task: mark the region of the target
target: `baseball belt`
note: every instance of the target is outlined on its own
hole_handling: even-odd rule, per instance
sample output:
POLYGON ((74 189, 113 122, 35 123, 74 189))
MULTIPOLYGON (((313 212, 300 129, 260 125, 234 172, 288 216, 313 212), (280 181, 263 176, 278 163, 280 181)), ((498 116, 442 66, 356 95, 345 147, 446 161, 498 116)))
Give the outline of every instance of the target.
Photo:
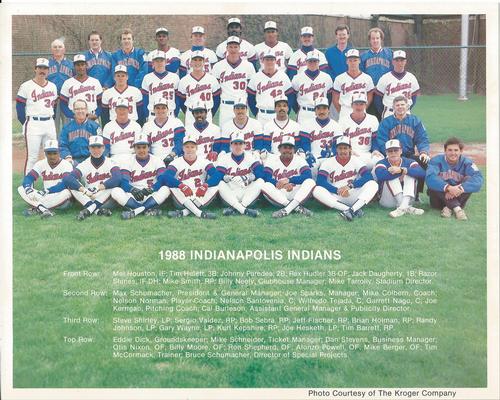
POLYGON ((301 107, 302 111, 303 110, 314 112, 315 110, 314 108, 306 107, 301 107))
POLYGON ((259 113, 268 114, 274 114, 275 112, 275 110, 270 110, 258 109, 259 113))
POLYGON ((36 121, 47 121, 51 119, 53 117, 32 117, 30 118, 36 121))

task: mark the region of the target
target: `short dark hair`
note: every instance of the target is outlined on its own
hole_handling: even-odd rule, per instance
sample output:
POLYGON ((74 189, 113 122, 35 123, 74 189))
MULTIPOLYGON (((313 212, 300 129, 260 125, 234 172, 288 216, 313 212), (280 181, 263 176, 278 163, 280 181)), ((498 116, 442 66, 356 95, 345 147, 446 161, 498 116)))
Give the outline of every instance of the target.
POLYGON ((347 30, 347 33, 350 34, 350 30, 348 26, 346 25, 340 25, 338 26, 337 26, 335 30, 335 35, 339 31, 347 30))
POLYGON ((101 35, 98 31, 95 30, 91 31, 88 35, 88 40, 90 40, 90 37, 93 35, 98 35, 100 40, 102 40, 102 36, 101 35))
POLYGON ((460 139, 456 137, 449 137, 444 144, 444 148, 446 151, 446 148, 450 145, 458 145, 461 151, 463 150, 464 146, 464 144, 461 139, 460 139))

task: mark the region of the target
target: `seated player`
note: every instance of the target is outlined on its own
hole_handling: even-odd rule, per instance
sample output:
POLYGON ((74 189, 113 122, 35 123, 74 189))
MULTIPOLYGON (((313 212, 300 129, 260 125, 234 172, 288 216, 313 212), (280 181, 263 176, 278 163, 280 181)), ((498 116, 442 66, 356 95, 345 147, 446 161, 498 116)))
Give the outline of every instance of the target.
POLYGON ((228 216, 238 213, 253 217, 257 217, 259 212, 248 207, 257 200, 261 192, 263 182, 263 168, 259 158, 255 157, 250 151, 245 151, 245 141, 242 133, 236 133, 231 136, 231 152, 223 154, 218 160, 217 170, 222 174, 223 178, 218 187, 220 196, 230 207, 223 210, 223 215, 228 216))
POLYGON ((211 203, 216 196, 218 191, 218 185, 220 181, 220 175, 211 162, 204 158, 197 156, 197 147, 196 143, 197 137, 186 135, 183 140, 183 157, 177 158, 171 162, 164 173, 158 177, 157 181, 153 186, 153 190, 158 191, 161 186, 169 186, 175 204, 182 209, 168 212, 167 216, 171 218, 178 218, 187 216, 192 212, 197 218, 210 219, 216 219, 216 214, 199 209, 211 203))
POLYGON ((330 208, 334 208, 340 211, 340 215, 347 221, 352 221, 354 217, 362 217, 364 214, 362 207, 369 203, 378 191, 378 184, 374 181, 370 171, 360 158, 351 155, 351 148, 350 139, 345 136, 340 136, 336 142, 336 156, 328 159, 323 162, 318 173, 317 184, 312 195, 321 203, 330 208))
POLYGON ((293 211, 309 217, 313 215, 312 211, 302 206, 302 205, 310 196, 314 188, 315 183, 311 175, 311 171, 305 159, 295 154, 295 138, 291 136, 283 136, 281 141, 278 147, 280 154, 279 156, 266 158, 264 165, 264 178, 265 182, 262 189, 264 196, 272 205, 284 207, 272 213, 272 218, 281 218, 287 216, 293 211))
POLYGON ((119 204, 130 209, 122 213, 122 219, 132 219, 143 212, 148 216, 161 216, 161 211, 158 207, 168 198, 170 191, 168 187, 162 186, 156 191, 152 190, 153 184, 157 181, 157 177, 165 171, 165 165, 161 159, 153 155, 149 154, 149 143, 146 135, 141 134, 136 137, 134 144, 135 154, 129 158, 128 162, 124 162, 121 168, 122 178, 120 187, 115 187, 111 193, 113 199, 119 204))
POLYGON ((441 216, 444 218, 450 218, 454 212, 457 220, 467 220, 467 215, 463 209, 472 193, 479 192, 483 183, 483 176, 473 161, 463 155, 464 144, 461 140, 455 137, 451 137, 444 143, 444 153, 433 157, 430 162, 426 172, 426 183, 428 187, 428 192, 431 207, 441 209, 441 216))
POLYGON ((419 215, 423 214, 424 210, 412 206, 416 193, 417 179, 425 176, 425 172, 415 160, 402 157, 402 149, 399 140, 395 139, 388 141, 385 146, 387 157, 379 161, 375 167, 375 173, 379 184, 380 200, 379 202, 382 207, 396 209, 389 213, 389 217, 395 218, 400 217, 406 214, 419 215))
POLYGON ((194 122, 192 123, 186 123, 185 130, 186 128, 186 134, 196 138, 197 150, 197 155, 210 161, 215 162, 220 151, 220 127, 207 120, 208 109, 205 102, 201 101, 197 101, 192 107, 192 111, 194 122))
POLYGON ((65 209, 70 205, 71 193, 66 188, 62 181, 64 177, 72 172, 73 168, 71 163, 61 158, 59 154, 59 146, 57 140, 47 140, 44 146, 45 158, 36 162, 31 170, 24 178, 21 186, 18 187, 18 192, 22 199, 31 206, 22 213, 26 216, 39 215, 43 218, 53 217, 54 213, 50 210, 57 209, 65 209), (33 183, 40 177, 42 178, 44 189, 39 191, 33 188, 33 183))
POLYGON ((109 208, 113 204, 108 202, 111 198, 111 193, 112 189, 120 185, 121 179, 120 169, 113 160, 104 156, 105 147, 102 136, 90 136, 89 143, 90 157, 75 167, 72 173, 64 177, 63 181, 66 187, 71 190, 73 197, 85 207, 78 215, 77 219, 81 221, 89 217, 94 213, 97 215, 111 216, 112 212, 109 208), (83 180, 83 185, 79 180, 83 180))

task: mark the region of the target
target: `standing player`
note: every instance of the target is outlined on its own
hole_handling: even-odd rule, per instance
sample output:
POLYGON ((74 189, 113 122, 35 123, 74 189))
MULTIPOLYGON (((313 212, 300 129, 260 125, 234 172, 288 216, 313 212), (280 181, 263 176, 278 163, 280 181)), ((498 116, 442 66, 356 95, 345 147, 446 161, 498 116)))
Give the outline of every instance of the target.
POLYGON ((140 70, 145 60, 145 52, 143 49, 134 47, 133 32, 129 29, 124 29, 120 35, 121 43, 121 48, 112 54, 112 70, 115 70, 116 65, 123 65, 127 67, 128 73, 128 85, 140 88, 142 82, 140 74, 140 70))
POLYGON ((407 61, 405 51, 399 50, 394 52, 392 61, 393 71, 386 73, 380 78, 376 87, 376 98, 375 98, 377 109, 381 114, 383 119, 393 113, 393 102, 396 97, 403 96, 407 98, 410 110, 416 103, 417 97, 420 93, 420 87, 416 78, 412 73, 405 71, 407 61))
POLYGON ((293 77, 292 82, 292 86, 296 94, 297 102, 297 121, 301 124, 308 120, 315 118, 315 99, 322 97, 327 98, 331 104, 333 86, 333 82, 328 74, 319 70, 320 55, 318 50, 313 50, 307 54, 306 60, 307 68, 293 77))
POLYGON ((217 169, 223 177, 218 187, 220 196, 230 207, 223 209, 223 215, 228 216, 238 213, 252 217, 257 217, 259 212, 248 207, 255 202, 259 196, 264 183, 263 178, 263 167, 258 158, 254 157, 252 153, 245 151, 245 141, 242 133, 236 133, 231 138, 231 152, 225 154, 218 159, 217 169))
POLYGON ((284 207, 272 213, 272 218, 281 218, 287 216, 293 211, 309 217, 314 214, 302 205, 310 196, 315 186, 315 183, 311 175, 311 171, 304 159, 295 154, 295 138, 291 136, 285 136, 279 146, 279 156, 266 158, 264 165, 264 178, 265 182, 262 188, 263 195, 272 205, 284 207))
POLYGON ((417 179, 425 177, 425 171, 420 167, 416 161, 402 157, 402 151, 400 143, 396 138, 388 141, 385 146, 387 157, 379 161, 375 168, 376 175, 380 188, 380 206, 388 208, 396 208, 388 214, 391 218, 397 218, 406 214, 419 215, 423 214, 424 210, 411 206, 416 195, 416 187, 417 179))
POLYGON ((170 188, 174 201, 180 210, 167 212, 167 216, 171 218, 179 218, 187 216, 192 212, 197 218, 208 219, 216 219, 216 214, 200 210, 212 202, 217 195, 220 176, 211 162, 206 159, 197 156, 196 138, 186 135, 183 140, 183 157, 180 157, 171 162, 167 169, 158 179, 152 188, 156 191, 163 186, 167 186, 170 188))
POLYGON ((191 61, 191 57, 193 52, 200 52, 204 59, 204 72, 210 73, 215 63, 217 63, 218 59, 214 51, 205 47, 205 31, 203 27, 199 26, 194 26, 192 29, 191 39, 192 41, 192 47, 181 55, 179 71, 179 77, 182 78, 187 74, 192 72, 191 61))
POLYGON ((321 203, 330 208, 334 208, 340 211, 340 215, 347 221, 352 221, 354 217, 361 217, 365 214, 361 209, 374 197, 378 189, 378 184, 374 181, 370 171, 359 158, 351 155, 350 139, 345 136, 340 136, 336 142, 336 156, 328 159, 323 162, 318 173, 317 185, 312 195, 321 203))
POLYGON ((370 76, 360 71, 359 66, 360 61, 359 52, 357 49, 351 49, 346 53, 348 70, 344 73, 336 77, 333 86, 333 104, 339 114, 339 120, 349 116, 352 112, 352 97, 354 93, 359 92, 365 93, 367 97, 367 106, 372 102, 374 87, 373 82, 370 76))
POLYGON ((186 136, 190 136, 192 138, 196 138, 197 152, 197 156, 201 158, 205 158, 213 162, 217 160, 220 149, 220 128, 216 125, 208 121, 207 120, 207 107, 204 102, 199 101, 192 107, 192 111, 194 119, 194 123, 185 125, 186 136))
POLYGON ((325 54, 329 67, 328 71, 333 81, 335 81, 336 77, 341 74, 347 71, 347 64, 346 53, 353 47, 349 44, 350 30, 347 25, 340 25, 335 28, 335 34, 337 43, 331 47, 326 50, 325 54))
POLYGON ((120 187, 115 187, 111 193, 113 199, 122 206, 130 209, 121 213, 122 219, 132 219, 143 212, 148 216, 161 216, 161 211, 158 207, 168 198, 170 191, 168 187, 164 186, 155 191, 152 188, 157 179, 165 170, 165 166, 162 160, 149 153, 149 143, 146 135, 139 134, 136 138, 134 144, 134 148, 135 154, 130 156, 123 164, 121 168, 122 179, 120 187))
POLYGON ((250 109, 260 123, 263 125, 274 118, 275 114, 274 103, 274 99, 283 95, 287 95, 291 108, 295 103, 295 98, 290 80, 284 72, 277 69, 276 64, 276 57, 273 52, 268 52, 263 57, 264 67, 251 78, 247 88, 248 100, 248 104, 250 109))
POLYGON ((36 162, 32 169, 24 178, 21 186, 18 187, 18 192, 22 199, 32 207, 24 210, 23 215, 28 216, 39 214, 43 218, 51 217, 55 214, 50 210, 56 208, 63 209, 70 205, 71 193, 66 188, 62 182, 64 177, 72 172, 73 166, 67 161, 60 158, 58 148, 58 144, 57 140, 47 140, 44 147, 45 158, 36 162), (33 184, 41 176, 44 188, 42 191, 38 191, 33 188, 33 184))
MULTIPOLYGON (((301 29, 300 38, 301 43, 301 47, 292 54, 288 63, 287 70, 287 74, 291 80, 298 72, 304 71, 307 67, 306 58, 308 53, 311 51, 316 50, 314 46, 314 37, 313 28, 306 26, 301 29)), ((319 55, 319 70, 328 70, 328 64, 325 55, 321 52, 318 51, 319 55)))
POLYGON ((140 90, 133 86, 129 86, 127 82, 128 78, 127 68, 123 65, 116 65, 114 73, 114 77, 115 85, 104 92, 102 98, 103 117, 102 118, 104 124, 107 124, 111 120, 116 120, 116 113, 115 109, 118 98, 126 99, 129 105, 129 118, 134 121, 144 121, 143 104, 143 97, 140 90))
POLYGON ((246 98, 246 89, 249 81, 255 73, 255 69, 253 65, 240 57, 240 38, 235 36, 227 38, 227 54, 226 58, 218 62, 213 68, 212 73, 218 80, 221 88, 221 103, 219 113, 219 125, 222 126, 233 117, 233 107, 235 102, 240 98, 246 98))
POLYGON ((263 67, 263 55, 271 51, 273 51, 276 58, 276 64, 278 69, 284 72, 286 72, 288 61, 293 53, 292 48, 286 43, 278 40, 278 31, 276 22, 272 21, 267 21, 264 26, 264 41, 255 46, 256 56, 259 61, 261 70, 263 67))
POLYGON ((16 105, 17 117, 19 121, 23 126, 23 134, 26 146, 26 159, 24 169, 24 174, 30 171, 37 160, 40 148, 48 139, 56 139, 56 131, 53 118, 54 110, 57 100, 57 87, 53 83, 48 81, 47 78, 49 67, 49 61, 44 58, 37 58, 35 65, 35 77, 25 82, 20 87, 16 99, 16 105))
MULTIPOLYGON (((252 63, 255 68, 256 58, 257 60, 254 46, 244 39, 241 39, 240 48, 240 57, 247 60, 252 63)), ((242 32, 242 27, 240 19, 236 18, 229 18, 227 26, 227 33, 228 37, 236 36, 241 38, 242 32)), ((224 59, 227 55, 227 40, 218 45, 216 49, 216 54, 219 59, 224 59)))
POLYGON ((199 101, 205 102, 209 112, 206 119, 211 122, 219 107, 220 101, 220 86, 216 78, 212 75, 204 72, 204 57, 202 53, 196 51, 191 54, 191 66, 193 70, 190 74, 183 77, 179 82, 177 94, 177 100, 185 115, 185 124, 186 126, 194 122, 192 111, 192 106, 199 101))
POLYGON ((104 156, 104 144, 102 136, 97 135, 89 138, 89 148, 91 156, 77 166, 72 173, 64 177, 63 181, 66 187, 71 190, 72 195, 77 201, 83 205, 84 209, 78 214, 77 219, 81 221, 87 218, 94 213, 98 215, 107 216, 111 216, 111 211, 106 203, 110 200, 112 189, 120 185, 121 179, 120 168, 110 159, 104 156), (83 184, 79 181, 82 180, 83 184))
POLYGON ((100 33, 94 30, 88 36, 89 49, 84 53, 87 65, 88 75, 98 80, 104 90, 113 86, 113 82, 112 57, 111 53, 102 49, 102 38, 100 33))
POLYGON ((103 91, 101 84, 97 79, 88 76, 85 58, 84 54, 78 54, 74 56, 73 62, 75 70, 75 76, 66 80, 61 89, 60 98, 62 112, 69 118, 74 118, 73 105, 77 99, 83 99, 87 104, 89 113, 88 118, 92 120, 98 119, 102 112, 101 103, 101 99, 103 91))

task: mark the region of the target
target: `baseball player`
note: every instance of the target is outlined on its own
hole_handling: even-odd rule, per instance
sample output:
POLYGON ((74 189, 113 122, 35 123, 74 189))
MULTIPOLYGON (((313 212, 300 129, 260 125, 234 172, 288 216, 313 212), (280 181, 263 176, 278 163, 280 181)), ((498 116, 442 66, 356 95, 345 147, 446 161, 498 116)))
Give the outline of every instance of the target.
POLYGON ((337 76, 347 71, 346 54, 352 47, 349 42, 350 32, 350 28, 346 25, 340 25, 335 28, 335 34, 337 43, 329 48, 325 51, 325 56, 327 60, 329 67, 327 71, 330 75, 333 82, 337 76))
MULTIPOLYGON (((75 118, 65 125, 60 133, 59 144, 60 157, 73 164, 78 164, 85 160, 90 155, 88 146, 90 137, 103 134, 97 122, 87 118, 88 111, 86 102, 83 100, 78 100, 74 102, 74 110, 75 118)), ((109 144, 105 151, 105 156, 109 155, 109 144)))
POLYGON ((382 115, 383 119, 395 112, 392 107, 394 99, 399 96, 407 97, 410 110, 416 104, 417 96, 420 95, 420 87, 416 78, 412 73, 405 71, 406 64, 407 60, 405 51, 399 50, 393 53, 393 58, 392 63, 393 67, 393 71, 388 72, 381 77, 378 82, 376 88, 375 104, 378 110, 382 115))
POLYGON ((348 221, 352 221, 354 217, 362 217, 364 214, 362 207, 369 203, 378 191, 378 184, 374 181, 370 171, 359 158, 351 155, 351 150, 350 139, 346 136, 340 136, 336 141, 336 151, 337 155, 326 160, 321 165, 317 179, 317 185, 312 195, 321 203, 330 208, 334 208, 340 211, 341 217, 348 221))
POLYGON ((166 166, 176 157, 182 155, 182 142, 185 135, 185 128, 180 120, 170 115, 168 108, 168 101, 164 97, 160 97, 155 100, 154 109, 155 117, 147 122, 142 129, 142 134, 147 135, 150 146, 150 152, 164 161, 166 166))
POLYGON ((363 92, 357 92, 352 95, 352 113, 347 116, 344 115, 339 121, 340 130, 342 134, 350 138, 352 155, 360 158, 365 164, 368 169, 372 170, 376 163, 384 157, 379 151, 374 150, 376 137, 379 123, 376 117, 366 113, 367 103, 367 95, 363 92))
POLYGON ((367 97, 367 106, 371 103, 373 96, 373 92, 375 88, 372 80, 370 76, 360 71, 359 66, 360 60, 359 51, 356 49, 351 49, 346 52, 348 70, 335 78, 333 85, 333 104, 339 114, 339 120, 348 117, 352 112, 352 97, 354 93, 359 92, 365 93, 367 97))
POLYGON ((221 137, 220 141, 221 145, 221 153, 229 153, 230 139, 233 135, 240 134, 243 136, 245 143, 245 151, 249 151, 256 150, 255 142, 255 138, 262 135, 263 128, 261 124, 256 120, 248 116, 248 108, 246 102, 246 95, 245 98, 238 98, 233 106, 234 118, 224 124, 221 128, 221 137))
POLYGON ((128 160, 124 162, 121 171, 122 177, 120 186, 114 188, 111 192, 112 198, 120 205, 129 209, 121 213, 122 219, 132 219, 143 212, 148 216, 161 216, 161 211, 158 207, 168 198, 170 191, 168 187, 164 186, 155 191, 152 188, 158 176, 165 172, 165 166, 162 160, 153 155, 149 154, 149 143, 146 135, 140 134, 135 138, 134 147, 135 154, 130 156, 128 160))
POLYGON ((191 56, 194 51, 199 52, 203 55, 204 61, 204 72, 210 73, 214 64, 218 62, 218 58, 214 51, 205 47, 205 29, 200 26, 194 26, 192 29, 191 39, 192 41, 192 48, 182 53, 180 62, 179 73, 179 77, 182 78, 187 74, 192 72, 191 61, 191 56))
POLYGON ((192 111, 194 119, 194 123, 185 125, 185 132, 186 136, 190 136, 192 138, 196 138, 197 152, 197 156, 201 158, 205 158, 213 162, 217 160, 220 149, 220 127, 206 120, 208 111, 205 102, 199 101, 192 106, 192 111))
POLYGON ((63 179, 65 186, 70 189, 73 196, 77 201, 83 205, 83 210, 78 214, 77 219, 81 221, 87 218, 94 213, 103 216, 110 216, 111 212, 108 201, 111 197, 111 192, 113 188, 120 185, 121 179, 120 168, 111 159, 104 156, 105 147, 102 136, 97 135, 89 137, 89 149, 91 156, 77 166, 71 174, 66 175, 63 179), (82 180, 83 184, 79 181, 82 180))
POLYGON ((205 102, 209 110, 207 120, 211 122, 219 107, 220 101, 220 86, 216 78, 212 75, 204 72, 204 55, 200 52, 196 51, 191 53, 191 62, 192 72, 181 79, 178 86, 177 99, 179 105, 185 113, 185 125, 191 125, 194 121, 191 107, 199 101, 205 102))
MULTIPOLYGON (((240 48, 240 57, 247 60, 253 64, 255 69, 257 59, 255 50, 254 46, 244 39, 241 39, 240 48)), ((227 26, 227 33, 228 37, 236 36, 241 38, 242 32, 242 25, 240 19, 236 18, 229 18, 227 26)), ((216 54, 219 60, 224 59, 227 55, 227 40, 218 45, 216 49, 216 54)))
POLYGON ((265 182, 262 188, 262 192, 264 196, 271 204, 283 207, 272 213, 272 218, 281 218, 287 216, 293 211, 308 217, 314 214, 302 205, 310 196, 315 186, 315 183, 311 175, 311 171, 306 161, 295 154, 295 138, 291 136, 285 136, 279 145, 279 156, 266 158, 264 164, 264 178, 265 182))
POLYGON ((140 74, 141 67, 145 61, 145 52, 143 49, 134 47, 133 32, 129 29, 124 29, 120 35, 121 43, 121 48, 112 54, 112 69, 114 72, 116 65, 123 65, 127 67, 128 73, 128 85, 140 88, 142 81, 140 74))
POLYGON ((78 54, 73 57, 73 62, 75 70, 75 76, 66 80, 63 84, 60 94, 61 108, 66 117, 70 118, 74 118, 73 105, 76 99, 82 99, 86 101, 89 113, 88 118, 92 120, 98 119, 102 112, 101 103, 101 99, 103 91, 101 84, 97 79, 88 76, 85 58, 84 54, 78 54))
POLYGON ((54 113, 54 109, 58 97, 56 85, 48 81, 47 78, 49 67, 49 61, 44 58, 37 58, 35 65, 35 77, 23 83, 19 88, 16 99, 16 105, 17 117, 19 121, 23 126, 23 135, 25 140, 27 157, 24 168, 24 174, 30 171, 37 160, 40 148, 49 139, 56 139, 56 130, 53 117, 54 113))
POLYGON ((153 72, 147 74, 143 79, 141 89, 144 99, 144 114, 149 116, 149 118, 154 117, 154 109, 155 100, 161 97, 165 98, 168 102, 168 108, 172 116, 178 116, 178 110, 176 110, 176 91, 179 85, 179 78, 177 74, 166 70, 166 56, 164 52, 160 50, 154 50, 149 55, 150 59, 152 60, 153 72))
POLYGON ((297 102, 296 110, 297 114, 297 121, 301 124, 308 120, 315 118, 315 99, 322 97, 327 98, 330 103, 332 98, 333 82, 328 74, 319 70, 320 51, 314 50, 307 54, 306 59, 307 68, 296 75, 292 78, 292 86, 296 94, 297 102))
MULTIPOLYGON (((307 64, 306 60, 307 54, 311 51, 316 50, 314 46, 314 35, 312 27, 308 26, 301 28, 300 37, 301 47, 293 53, 289 60, 287 68, 287 74, 291 80, 297 73, 302 71, 307 68, 307 64)), ((319 57, 319 69, 323 71, 328 71, 328 64, 325 55, 321 52, 318 51, 319 57)))
POLYGON ((127 68, 123 65, 116 65, 114 73, 114 86, 106 90, 102 95, 103 123, 106 124, 111 120, 116 120, 116 113, 115 109, 118 98, 126 99, 129 105, 129 119, 140 122, 144 119, 143 104, 143 96, 140 90, 134 86, 129 86, 127 82, 128 78, 127 68))
MULTIPOLYGON (((52 56, 49 60, 49 69, 47 77, 47 80, 55 84, 59 95, 64 81, 73 76, 73 63, 65 57, 65 46, 63 40, 57 39, 52 42, 51 47, 52 56)), ((58 136, 63 125, 67 123, 67 119, 61 111, 60 104, 58 101, 55 110, 55 121, 56 131, 58 136)))
POLYGON ((113 86, 112 54, 109 52, 102 49, 102 37, 100 33, 94 30, 88 36, 89 49, 84 53, 87 65, 87 71, 89 76, 98 80, 104 90, 113 86))
POLYGON ((273 52, 268 52, 263 57, 263 68, 252 77, 249 82, 247 87, 248 101, 249 108, 263 126, 275 117, 274 99, 279 96, 286 95, 292 108, 295 103, 295 95, 290 80, 284 72, 277 69, 276 64, 276 57, 273 52))
POLYGON ((218 187, 221 177, 211 162, 204 158, 197 156, 197 152, 196 137, 186 135, 183 140, 183 157, 177 158, 168 165, 167 169, 163 174, 159 176, 158 181, 152 186, 156 192, 162 186, 169 186, 175 204, 182 209, 168 212, 167 216, 171 218, 179 218, 187 216, 192 212, 197 218, 208 219, 216 219, 216 214, 200 209, 211 203, 216 196, 218 191, 218 187))
POLYGON ((133 146, 136 135, 140 134, 142 129, 138 123, 129 119, 129 105, 127 99, 117 98, 115 109, 116 115, 116 120, 111 121, 103 127, 102 135, 104 138, 104 144, 110 146, 110 156, 115 163, 121 167, 121 162, 129 158, 127 156, 134 153, 133 146))
POLYGON ((223 215, 228 216, 237 214, 246 215, 250 217, 257 217, 260 213, 256 210, 248 207, 255 202, 259 196, 264 183, 263 176, 263 167, 259 159, 250 152, 245 151, 245 142, 244 135, 238 132, 231 136, 231 152, 223 155, 219 158, 217 165, 217 169, 223 177, 218 187, 219 192, 221 199, 231 207, 223 209, 223 215))
POLYGON ((391 218, 397 218, 406 214, 419 215, 423 214, 424 210, 412 206, 416 193, 417 178, 424 178, 425 172, 416 161, 402 157, 402 151, 400 142, 396 139, 388 141, 385 146, 387 157, 379 161, 375 168, 376 177, 379 183, 380 200, 379 202, 382 207, 389 208, 397 207, 388 214, 391 218))
POLYGON ((44 146, 45 158, 36 162, 32 169, 24 178, 21 186, 18 187, 18 192, 22 199, 31 206, 22 213, 26 216, 39 215, 43 218, 51 217, 55 214, 50 210, 56 208, 63 209, 70 205, 71 193, 66 188, 62 182, 63 177, 72 172, 73 168, 72 164, 60 158, 58 148, 58 141, 52 139, 46 141, 44 146), (39 191, 35 190, 32 185, 40 176, 42 178, 44 190, 39 191))
POLYGON ((212 74, 218 79, 221 89, 221 103, 219 111, 219 125, 221 126, 233 118, 233 107, 235 102, 240 98, 246 98, 246 90, 248 82, 255 73, 255 69, 253 65, 246 60, 240 58, 240 38, 236 36, 232 36, 227 39, 227 54, 226 58, 220 61, 213 67, 212 74))
POLYGON ((275 21, 267 21, 264 26, 264 41, 256 45, 255 46, 256 56, 260 64, 260 70, 263 66, 263 55, 271 51, 274 52, 276 59, 276 65, 279 70, 286 72, 288 61, 293 53, 292 48, 286 43, 278 40, 278 29, 275 21))
POLYGON ((473 161, 463 155, 464 144, 461 140, 455 137, 451 137, 444 143, 444 154, 439 154, 432 158, 426 172, 426 180, 431 207, 440 209, 442 218, 449 218, 454 214, 458 220, 468 220, 467 216, 464 210, 466 204, 472 193, 479 192, 483 183, 483 176, 473 161))

